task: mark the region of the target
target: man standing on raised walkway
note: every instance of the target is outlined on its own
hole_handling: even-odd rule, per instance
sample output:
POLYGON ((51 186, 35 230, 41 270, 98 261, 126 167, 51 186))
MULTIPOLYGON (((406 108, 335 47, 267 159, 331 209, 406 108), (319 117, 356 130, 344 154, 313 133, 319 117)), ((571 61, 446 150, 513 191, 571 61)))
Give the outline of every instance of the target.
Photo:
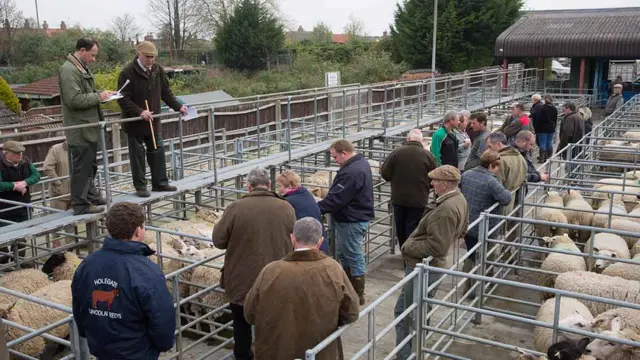
POLYGON ((122 118, 142 117, 142 120, 124 123, 123 127, 128 136, 128 147, 133 183, 137 197, 150 197, 147 187, 145 157, 145 148, 151 174, 152 191, 166 192, 177 191, 176 187, 169 184, 166 169, 166 163, 162 133, 161 122, 159 118, 153 118, 153 114, 160 114, 162 100, 173 110, 187 114, 187 107, 181 104, 171 91, 166 74, 163 68, 155 62, 157 51, 154 44, 145 40, 136 46, 137 56, 133 61, 124 67, 119 76, 118 83, 118 88, 122 88, 128 79, 130 83, 121 90, 123 97, 117 101, 122 110, 122 118))
MULTIPOLYGON (((75 53, 69 55, 59 71, 59 84, 64 126, 72 126, 94 124, 105 121, 99 103, 108 99, 114 92, 106 91, 96 92, 94 78, 87 65, 95 61, 99 48, 98 42, 90 38, 82 38, 77 41, 75 53)), ((101 213, 105 209, 97 205, 106 205, 106 200, 102 199, 99 191, 95 185, 95 177, 97 173, 97 159, 98 143, 100 131, 98 126, 93 126, 76 129, 66 130, 66 137, 68 148, 71 158, 71 206, 75 215, 101 213)))

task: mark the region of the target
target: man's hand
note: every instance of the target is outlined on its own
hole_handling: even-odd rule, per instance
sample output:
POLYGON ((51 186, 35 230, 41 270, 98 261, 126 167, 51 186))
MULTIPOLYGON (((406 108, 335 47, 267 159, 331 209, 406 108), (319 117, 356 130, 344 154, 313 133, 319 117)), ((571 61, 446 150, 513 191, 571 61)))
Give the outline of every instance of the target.
POLYGON ((104 102, 104 101, 108 100, 111 95, 115 93, 114 91, 110 91, 107 90, 103 91, 99 94, 100 98, 100 100, 104 102))
POLYGON ((549 175, 546 173, 542 173, 540 176, 541 181, 545 182, 549 180, 549 175))
POLYGON ((17 181, 19 182, 14 182, 14 190, 17 191, 21 192, 24 196, 24 194, 26 191, 27 185, 25 181, 17 181))
POLYGON ((186 105, 183 105, 179 110, 183 115, 187 115, 188 113, 188 109, 186 105))
POLYGON ((139 115, 145 120, 151 122, 153 120, 152 113, 151 111, 145 110, 139 115))

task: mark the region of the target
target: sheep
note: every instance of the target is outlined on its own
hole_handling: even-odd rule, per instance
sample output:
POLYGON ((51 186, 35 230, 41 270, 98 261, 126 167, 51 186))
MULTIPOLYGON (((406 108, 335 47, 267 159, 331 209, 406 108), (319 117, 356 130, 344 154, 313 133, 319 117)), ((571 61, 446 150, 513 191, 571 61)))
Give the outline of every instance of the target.
MULTIPOLYGON (((608 340, 596 339, 587 346, 587 352, 598 359, 615 360, 640 360, 640 347, 626 345, 618 343, 614 343, 608 340)), ((612 326, 611 330, 603 331, 600 335, 623 339, 635 342, 640 342, 640 333, 630 328, 623 329, 620 318, 616 318, 612 320, 612 326)))
MULTIPOLYGON (((541 270, 551 271, 557 273, 561 273, 569 271, 573 271, 586 270, 586 266, 584 258, 580 256, 576 256, 558 253, 550 253, 541 265, 541 270)), ((581 253, 580 249, 575 244, 569 237, 567 234, 551 237, 546 237, 542 239, 551 249, 571 251, 577 253, 581 253)), ((550 287, 553 288, 556 275, 542 274, 539 280, 540 286, 550 287)), ((543 293, 543 299, 545 299, 547 295, 543 293)))
MULTIPOLYGON (((23 270, 10 272, 1 277, 0 278, 0 286, 8 289, 28 295, 52 283, 51 282, 46 274, 36 269, 25 269, 23 270)), ((19 299, 11 295, 4 293, 0 293, 0 310, 7 310, 19 299)))
POLYGON ((595 317, 592 325, 592 329, 601 332, 607 330, 611 330, 612 322, 615 318, 619 318, 622 322, 623 327, 631 327, 640 332, 640 310, 630 309, 631 308, 619 307, 621 308, 616 308, 603 312, 595 317))
POLYGON ((316 197, 322 198, 322 199, 326 197, 328 193, 330 185, 331 185, 330 181, 331 173, 330 171, 318 171, 313 174, 305 178, 304 183, 312 186, 308 186, 309 191, 316 197))
MULTIPOLYGON (((36 330, 66 318, 71 314, 65 312, 31 302, 20 298, 9 311, 0 311, 0 317, 36 330)), ((32 296, 68 307, 72 307, 72 301, 71 280, 61 280, 63 281, 54 282, 30 294, 32 296)), ((45 350, 45 339, 39 336, 32 339, 14 346, 12 350, 34 357, 39 355, 45 350)), ((8 342, 16 339, 27 334, 26 332, 10 326, 6 326, 6 332, 5 337, 8 342)), ((46 333, 61 338, 66 338, 69 334, 69 325, 62 325, 46 333)))
MULTIPOLYGON (((567 194, 564 198, 564 207, 565 205, 564 213, 567 218, 567 223, 575 225, 591 225, 594 215, 592 212, 583 212, 586 211, 593 211, 592 207, 583 197, 579 190, 569 190, 567 194)), ((572 239, 577 239, 583 243, 589 239, 590 235, 590 231, 584 230, 577 231, 577 236, 572 235, 572 239)))
MULTIPOLYGON (((563 210, 543 207, 538 209, 535 215, 535 219, 552 222, 562 223, 566 224, 568 222, 563 210)), ((538 237, 553 236, 562 234, 566 229, 557 226, 535 225, 535 233, 538 237)), ((562 197, 558 192, 550 191, 547 194, 544 204, 559 207, 564 207, 564 202, 562 197)))
POLYGON ((637 252, 632 259, 636 262, 636 264, 626 263, 617 262, 612 264, 605 269, 602 274, 610 276, 616 276, 625 279, 629 280, 640 281, 640 252, 637 252))
POLYGON ((640 170, 632 170, 623 174, 623 177, 627 179, 636 180, 640 180, 640 170))
MULTIPOLYGON (((556 289, 617 300, 624 301, 630 303, 640 304, 640 282, 627 280, 620 278, 584 271, 570 271, 558 275, 555 282, 556 289)), ((585 300, 584 304, 591 312, 595 316, 617 307, 616 306, 599 302, 585 300)))
POLYGON ((622 178, 603 178, 598 181, 594 186, 595 189, 599 189, 606 186, 615 185, 619 185, 620 187, 624 186, 625 189, 629 189, 627 191, 633 190, 635 188, 640 188, 640 186, 635 178, 634 179, 622 178))
MULTIPOLYGON (((640 233, 640 224, 637 222, 625 219, 617 219, 612 221, 611 226, 611 230, 619 230, 637 233, 640 233)), ((638 236, 631 236, 621 235, 622 238, 626 240, 628 248, 632 248, 638 240, 638 236)))
MULTIPOLYGON (((215 258, 215 259, 195 268, 191 276, 190 282, 199 285, 206 287, 216 284, 220 285, 221 277, 221 271, 216 268, 208 267, 215 263, 224 261, 224 251, 213 248, 201 250, 202 257, 196 260, 202 260, 205 258, 215 258)), ((197 317, 201 316, 205 313, 222 306, 227 302, 223 293, 213 290, 194 299, 194 301, 207 305, 207 309, 200 304, 191 304, 190 309, 193 314, 197 317)), ((189 291, 189 296, 193 295, 202 290, 201 286, 191 285, 189 291)), ((210 316, 215 317, 221 313, 215 313, 210 316)), ((200 330, 200 323, 197 323, 197 330, 200 330)))
POLYGON ((613 215, 627 215, 627 211, 623 203, 610 200, 605 200, 607 201, 602 202, 593 218, 591 226, 595 227, 608 228, 609 220, 610 213, 612 221, 615 219, 624 219, 627 217, 617 216, 613 215))
POLYGON ((589 355, 585 355, 587 345, 592 340, 586 336, 578 341, 568 340, 560 341, 550 346, 547 351, 547 356, 549 360, 584 360, 591 359, 595 360, 595 358, 589 355))
POLYGON ((50 256, 42 267, 42 272, 52 277, 52 281, 72 280, 75 272, 82 260, 74 253, 70 251, 67 251, 63 253, 55 253, 50 256))
POLYGON ((640 139, 640 130, 629 130, 622 134, 621 138, 634 139, 640 139))
MULTIPOLYGON (((559 325, 564 327, 578 329, 589 329, 593 320, 593 316, 590 310, 580 301, 574 298, 562 297, 560 301, 560 306, 559 325)), ((535 351, 545 352, 552 344, 553 329, 544 327, 536 326, 534 329, 534 336, 533 343, 535 351)), ((540 307, 536 316, 537 321, 549 323, 553 323, 555 312, 555 298, 546 300, 540 307)), ((558 339, 571 339, 575 340, 580 338, 580 335, 567 333, 558 333, 558 339)))
MULTIPOLYGON (((160 254, 151 255, 150 260, 159 266, 158 262, 159 255, 163 255, 162 262, 162 272, 167 275, 183 268, 184 266, 190 264, 187 262, 174 259, 173 258, 182 258, 193 259, 202 257, 201 252, 193 246, 186 245, 183 241, 177 239, 177 243, 183 245, 177 249, 169 243, 162 242, 162 250, 160 254), (163 257, 165 256, 170 256, 171 258, 163 257)), ((188 296, 189 286, 181 282, 179 285, 179 294, 181 298, 188 296)), ((185 281, 189 281, 193 270, 180 274, 180 280, 185 281)), ((173 297, 173 279, 167 280, 167 286, 173 297)), ((157 252, 157 247, 155 242, 148 245, 152 250, 157 252)))
POLYGON ((600 160, 614 162, 628 162, 630 163, 637 162, 638 158, 637 150, 638 150, 640 144, 636 143, 632 143, 629 141, 611 141, 608 143, 603 143, 602 146, 611 148, 609 149, 611 150, 605 149, 598 151, 598 159, 600 160))
POLYGON ((613 198, 614 202, 621 203, 625 205, 627 212, 631 212, 635 207, 638 203, 638 201, 636 193, 638 189, 631 187, 627 186, 623 187, 622 185, 606 185, 597 189, 603 192, 594 192, 592 196, 593 196, 593 201, 594 208, 600 207, 601 202, 605 200, 610 199, 612 194, 608 192, 614 191, 619 192, 623 192, 626 194, 613 194, 613 198))
MULTIPOLYGON (((592 269, 595 264, 595 272, 601 272, 614 262, 614 258, 630 259, 630 253, 625 240, 621 236, 610 233, 595 233, 593 241, 593 254, 612 258, 611 260, 607 259, 595 259, 590 258, 588 261, 592 269)), ((585 253, 589 253, 591 246, 591 239, 589 239, 585 246, 585 253)))

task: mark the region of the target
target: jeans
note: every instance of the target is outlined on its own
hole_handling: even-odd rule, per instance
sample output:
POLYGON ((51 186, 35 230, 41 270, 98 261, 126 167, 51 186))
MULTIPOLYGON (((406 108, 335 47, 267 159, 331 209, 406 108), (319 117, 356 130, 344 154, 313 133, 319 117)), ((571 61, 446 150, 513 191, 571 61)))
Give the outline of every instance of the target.
POLYGON ((537 142, 540 149, 540 151, 552 151, 553 149, 553 143, 554 133, 536 133, 537 142))
MULTIPOLYGON (((468 251, 472 248, 477 245, 478 241, 478 237, 467 234, 464 238, 467 250, 468 251)), ((477 259, 477 252, 474 252, 469 258, 475 266, 477 259)))
POLYGON ((253 339, 252 332, 252 328, 250 324, 248 324, 244 316, 244 307, 241 305, 230 303, 229 306, 232 312, 233 318, 234 356, 236 360, 252 360, 254 356, 251 348, 253 339))
POLYGON ((343 267, 350 270, 353 277, 363 276, 365 273, 365 260, 363 250, 364 238, 369 222, 357 222, 351 223, 331 221, 335 229, 336 243, 336 257, 343 267))
POLYGON ((152 188, 160 186, 168 185, 169 183, 166 171, 166 162, 162 137, 159 133, 155 134, 156 142, 156 149, 154 149, 153 140, 151 136, 143 136, 139 137, 128 135, 128 146, 131 169, 134 188, 138 190, 146 189, 147 183, 146 179, 145 148, 146 146, 146 159, 150 167, 152 188))
MULTIPOLYGON (((396 318, 400 316, 414 301, 413 287, 416 280, 415 280, 406 284, 403 289, 396 303, 394 311, 394 317, 396 318)), ((396 332, 396 347, 410 334, 412 328, 416 329, 414 312, 412 312, 405 318, 405 320, 398 323, 395 328, 396 332)), ((411 340, 400 349, 396 355, 396 360, 404 360, 410 357, 412 353, 412 340, 411 340)), ((429 273, 427 284, 427 288, 440 279, 444 275, 441 273, 429 273)), ((428 292, 428 297, 433 298, 437 291, 438 285, 435 288, 428 292)), ((413 270, 413 268, 409 267, 405 262, 405 276, 410 274, 413 270)), ((431 310, 431 304, 427 304, 425 315, 431 310)), ((427 320, 427 325, 430 323, 427 320)))
POLYGON ((96 142, 91 144, 80 146, 68 145, 71 171, 70 180, 71 206, 75 214, 81 214, 101 197, 99 191, 95 185, 95 179, 97 172, 97 154, 98 146, 96 142))
POLYGON ((421 219, 425 209, 423 208, 415 208, 398 205, 393 205, 394 216, 395 218, 396 234, 398 239, 398 243, 400 250, 406 240, 417 227, 421 219))

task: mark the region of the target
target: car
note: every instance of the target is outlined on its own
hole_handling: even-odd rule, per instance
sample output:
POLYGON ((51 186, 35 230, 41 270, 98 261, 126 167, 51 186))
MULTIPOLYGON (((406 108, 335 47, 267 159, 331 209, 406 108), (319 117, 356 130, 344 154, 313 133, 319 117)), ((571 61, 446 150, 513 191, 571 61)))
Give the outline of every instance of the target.
POLYGON ((565 79, 569 78, 570 74, 570 68, 562 65, 560 62, 554 59, 553 61, 552 59, 552 68, 551 68, 554 79, 565 79))

